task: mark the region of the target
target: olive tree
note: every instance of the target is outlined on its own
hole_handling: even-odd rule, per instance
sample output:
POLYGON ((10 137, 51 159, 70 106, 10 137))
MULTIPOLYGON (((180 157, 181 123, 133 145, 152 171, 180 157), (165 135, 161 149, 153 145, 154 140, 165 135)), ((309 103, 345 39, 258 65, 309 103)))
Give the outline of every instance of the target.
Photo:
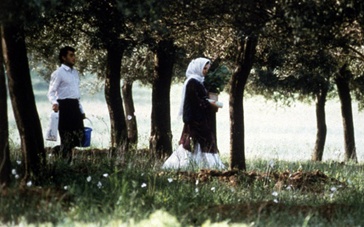
MULTIPOLYGON (((45 156, 44 145, 41 127, 38 114, 35 103, 34 94, 32 88, 27 55, 27 48, 25 40, 25 28, 27 23, 33 23, 37 21, 38 17, 44 9, 43 7, 45 3, 41 1, 37 4, 32 4, 32 2, 10 1, 5 0, 0 2, 0 14, 2 49, 2 54, 4 58, 4 63, 6 67, 6 73, 8 80, 8 87, 15 118, 20 136, 22 155, 24 170, 22 182, 24 183, 30 179, 41 180, 42 170, 45 165, 45 156)), ((6 138, 0 142, 5 143, 0 145, 1 148, 6 149, 6 138)), ((7 131, 6 126, 1 123, 2 131, 7 131)))

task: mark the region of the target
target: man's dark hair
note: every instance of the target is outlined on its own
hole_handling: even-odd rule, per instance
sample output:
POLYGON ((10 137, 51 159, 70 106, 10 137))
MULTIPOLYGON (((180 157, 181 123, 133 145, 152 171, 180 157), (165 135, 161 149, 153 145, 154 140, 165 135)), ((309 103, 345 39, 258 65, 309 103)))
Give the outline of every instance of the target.
POLYGON ((63 62, 62 56, 63 57, 67 56, 68 51, 75 52, 75 49, 69 46, 64 46, 66 47, 61 48, 59 54, 59 58, 61 65, 63 62))

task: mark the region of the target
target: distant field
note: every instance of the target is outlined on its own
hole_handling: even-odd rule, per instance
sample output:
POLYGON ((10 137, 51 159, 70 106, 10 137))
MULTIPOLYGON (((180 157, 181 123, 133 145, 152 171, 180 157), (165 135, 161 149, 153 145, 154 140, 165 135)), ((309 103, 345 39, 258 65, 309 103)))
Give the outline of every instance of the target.
MULTIPOLYGON (((245 116, 245 150, 247 159, 261 158, 269 160, 274 159, 296 161, 309 160, 315 143, 316 129, 315 107, 314 103, 310 105, 299 103, 292 107, 279 107, 273 102, 258 97, 244 100, 245 116)), ((92 147, 109 147, 110 128, 108 111, 102 90, 93 95, 88 92, 91 88, 86 86, 87 82, 93 78, 82 78, 82 103, 88 117, 92 122, 92 147)), ((342 161, 344 152, 342 123, 340 109, 340 103, 336 100, 331 100, 326 104, 327 124, 328 128, 326 144, 323 160, 342 161)), ((150 130, 151 88, 135 84, 133 94, 139 133, 139 142, 138 147, 147 147, 150 130)), ((219 100, 223 102, 224 106, 217 114, 217 122, 218 144, 221 155, 227 158, 229 154, 229 130, 228 95, 224 93, 220 95, 219 100)), ((37 76, 32 77, 37 107, 44 133, 48 124, 51 107, 46 97, 48 84, 37 76)), ((181 120, 177 116, 179 106, 182 84, 172 85, 171 94, 171 116, 173 139, 173 146, 176 147, 182 128, 181 120)), ((364 114, 358 111, 356 104, 353 105, 356 144, 359 163, 364 161, 364 114)), ((15 146, 19 146, 20 142, 9 100, 10 137, 15 146)), ((46 141, 45 146, 53 146, 59 143, 46 141)))

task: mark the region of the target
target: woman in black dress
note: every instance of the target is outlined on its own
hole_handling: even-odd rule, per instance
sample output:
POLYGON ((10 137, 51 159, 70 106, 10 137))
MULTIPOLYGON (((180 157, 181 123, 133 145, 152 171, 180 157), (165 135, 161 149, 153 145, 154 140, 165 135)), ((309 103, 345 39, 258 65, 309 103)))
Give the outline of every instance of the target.
POLYGON ((166 161, 161 168, 170 169, 203 168, 212 169, 210 168, 223 169, 225 167, 220 158, 218 149, 216 145, 216 139, 211 128, 208 117, 210 111, 217 111, 218 106, 212 101, 208 99, 208 94, 203 84, 206 75, 211 64, 209 60, 205 58, 198 58, 191 61, 186 72, 186 80, 183 87, 181 104, 179 114, 183 118, 184 125, 178 148, 166 161))

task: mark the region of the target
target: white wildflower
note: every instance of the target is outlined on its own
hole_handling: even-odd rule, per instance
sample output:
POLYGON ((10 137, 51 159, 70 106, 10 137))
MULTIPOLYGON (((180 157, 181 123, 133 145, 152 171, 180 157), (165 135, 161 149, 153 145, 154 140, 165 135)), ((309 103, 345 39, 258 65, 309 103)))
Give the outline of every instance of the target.
POLYGON ((17 174, 15 176, 16 179, 19 179, 20 176, 17 174))
POLYGON ((144 188, 148 185, 146 183, 142 183, 141 187, 144 188))
POLYGON ((199 190, 196 186, 195 191, 197 194, 199 191, 199 190))
POLYGON ((22 161, 18 160, 16 161, 19 166, 21 163, 21 162, 22 161))
POLYGON ((333 193, 337 191, 337 188, 335 187, 331 187, 330 191, 333 192, 333 193))
POLYGON ((97 183, 97 187, 100 188, 102 187, 102 183, 100 181, 97 183))
POLYGON ((32 182, 30 181, 28 181, 26 185, 29 187, 33 186, 32 185, 32 182))
POLYGON ((269 162, 269 166, 272 168, 274 168, 275 163, 274 160, 270 160, 269 162))
POLYGON ((278 192, 275 191, 271 194, 276 197, 278 196, 278 192))
POLYGON ((130 115, 128 115, 127 118, 129 121, 132 120, 133 117, 130 115))
POLYGON ((215 189, 217 188, 213 187, 212 186, 211 191, 215 192, 217 190, 215 189))
POLYGON ((278 199, 274 199, 273 202, 275 203, 279 203, 278 199))
POLYGON ((17 174, 16 169, 12 169, 12 174, 15 175, 17 174))
POLYGON ((86 178, 87 182, 90 182, 92 178, 93 177, 89 176, 86 178))
POLYGON ((65 187, 64 185, 64 190, 68 190, 69 187, 66 185, 65 187))
POLYGON ((199 180, 196 180, 196 183, 194 184, 198 185, 199 184, 199 180))
POLYGON ((169 178, 167 179, 169 183, 173 182, 173 179, 171 178, 169 178))
POLYGON ((286 187, 287 190, 291 190, 292 189, 291 185, 290 185, 286 187))
POLYGON ((108 173, 104 173, 103 176, 104 178, 105 176, 105 178, 109 176, 108 173))

